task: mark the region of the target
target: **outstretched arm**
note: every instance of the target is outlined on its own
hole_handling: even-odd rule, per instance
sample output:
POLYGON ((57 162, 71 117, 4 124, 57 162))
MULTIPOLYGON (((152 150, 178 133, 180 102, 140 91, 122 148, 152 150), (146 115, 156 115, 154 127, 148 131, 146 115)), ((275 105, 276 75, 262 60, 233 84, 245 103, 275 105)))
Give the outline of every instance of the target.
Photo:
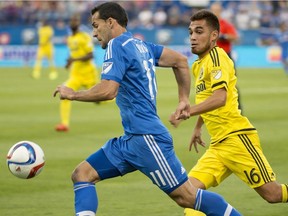
POLYGON ((100 80, 102 81, 98 84, 87 90, 77 91, 75 92, 74 90, 63 85, 58 86, 55 91, 54 94, 54 98, 58 93, 59 95, 61 100, 63 99, 79 101, 88 102, 96 102, 100 101, 111 100, 115 98, 118 92, 119 85, 120 84, 112 80, 100 80))

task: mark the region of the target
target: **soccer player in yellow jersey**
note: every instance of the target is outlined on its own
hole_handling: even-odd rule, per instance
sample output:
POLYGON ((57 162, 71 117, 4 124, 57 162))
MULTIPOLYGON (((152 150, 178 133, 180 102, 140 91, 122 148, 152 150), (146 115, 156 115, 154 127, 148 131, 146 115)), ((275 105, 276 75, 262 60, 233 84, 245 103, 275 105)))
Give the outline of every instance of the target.
MULTIPOLYGON (((71 17, 70 26, 72 33, 67 40, 67 44, 70 51, 70 56, 67 61, 66 68, 70 70, 70 74, 69 78, 64 85, 73 89, 74 90, 78 90, 82 87, 89 89, 97 83, 99 82, 98 74, 96 68, 95 64, 93 62, 93 45, 91 36, 85 32, 79 30, 81 19, 79 15, 75 15, 71 17)), ((69 129, 70 116, 71 106, 71 101, 67 100, 61 100, 60 105, 60 109, 61 123, 56 126, 56 131, 68 131, 69 129)))
MULTIPOLYGON (((277 183, 275 174, 262 151, 258 135, 256 130, 247 118, 241 115, 241 111, 238 108, 236 83, 237 79, 235 73, 233 62, 228 56, 224 50, 216 46, 216 42, 219 36, 219 22, 216 16, 207 10, 200 10, 191 17, 191 22, 189 28, 191 47, 192 53, 197 54, 199 58, 193 63, 192 70, 195 80, 195 95, 196 105, 190 106, 190 116, 199 116, 192 135, 190 146, 190 151, 193 146, 198 153, 197 145, 206 146, 201 137, 201 128, 204 123, 211 138, 211 142, 208 149, 189 173, 189 178, 193 185, 203 189, 208 189, 209 187, 216 186, 226 179, 232 172, 236 175, 249 186, 255 190, 261 197, 270 203, 287 202, 287 192, 288 188, 287 184, 281 184, 277 183)), ((185 216, 203 215, 203 213, 197 212, 191 209, 185 209, 185 216)), ((179 124, 183 117, 176 118, 173 113, 170 118, 170 122, 175 126, 179 124)))
POLYGON ((43 20, 42 22, 42 26, 39 27, 38 32, 38 37, 39 39, 37 53, 36 59, 32 76, 35 79, 39 79, 41 74, 41 72, 42 62, 44 58, 47 58, 49 62, 50 71, 49 75, 49 79, 53 80, 57 78, 59 76, 58 75, 55 68, 54 61, 54 48, 52 40, 54 33, 53 28, 46 22, 48 21, 43 20))

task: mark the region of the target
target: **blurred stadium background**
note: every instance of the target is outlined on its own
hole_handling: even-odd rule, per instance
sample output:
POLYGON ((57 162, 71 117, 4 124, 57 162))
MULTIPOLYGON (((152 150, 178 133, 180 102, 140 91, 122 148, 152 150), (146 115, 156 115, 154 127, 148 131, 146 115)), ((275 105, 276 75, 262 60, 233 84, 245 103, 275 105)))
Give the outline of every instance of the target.
MULTIPOLYGON (((67 79, 68 74, 63 67, 68 54, 65 43, 69 30, 68 21, 71 14, 82 13, 82 28, 91 33, 90 11, 99 1, 82 1, 0 1, 0 94, 1 98, 0 115, 0 215, 11 216, 30 216, 47 215, 60 216, 73 215, 73 193, 70 175, 75 166, 92 152, 99 148, 106 140, 122 133, 121 122, 118 109, 114 103, 99 105, 73 102, 73 112, 71 118, 71 130, 67 133, 56 133, 53 128, 59 120, 59 99, 51 97, 56 86, 67 79), (34 179, 26 180, 18 179, 10 174, 5 163, 6 154, 11 146, 21 140, 30 140, 39 144, 45 152, 46 164, 42 173, 34 179), (51 81, 45 75, 40 80, 33 80, 30 75, 35 58, 37 43, 37 28, 39 20, 44 17, 54 26, 55 61, 59 71, 59 79, 51 81)), ((288 21, 288 1, 221 1, 224 7, 223 16, 235 24, 241 38, 232 50, 236 61, 238 81, 244 113, 252 122, 259 132, 263 149, 275 172, 279 182, 288 183, 287 163, 288 81, 280 62, 281 51, 274 39, 281 21, 288 21)), ((190 51, 188 36, 188 27, 190 15, 200 8, 208 8, 213 1, 206 0, 160 1, 138 1, 120 1, 127 10, 130 18, 129 29, 137 36, 149 41, 164 44, 187 55, 191 64, 195 58, 190 51)), ((134 215, 141 216, 183 216, 183 211, 139 172, 130 175, 99 183, 97 189, 99 196, 99 216, 130 216, 134 215)), ((171 71, 159 70, 157 74, 158 78, 158 110, 160 117, 168 127, 174 137, 175 149, 187 170, 191 168, 204 151, 201 147, 200 154, 188 152, 188 145, 195 120, 193 117, 176 130, 170 126, 167 119, 177 104, 176 85, 171 71)), ((220 187, 210 189, 221 194, 245 216, 274 216, 287 215, 287 204, 272 205, 265 202, 252 190, 232 175, 220 187)), ((95 61, 100 68, 104 52, 95 42, 95 61)), ((204 140, 209 143, 209 136, 204 129, 204 140)))
MULTIPOLYGON (((66 38, 69 31, 68 22, 71 14, 78 13, 82 15, 82 28, 91 33, 90 15, 90 11, 96 3, 100 3, 102 1, 0 1, 0 66, 16 66, 29 65, 33 64, 36 50, 37 39, 37 26, 39 26, 39 21, 44 18, 54 27, 55 35, 53 40, 56 47, 56 65, 62 67, 65 63, 65 59, 67 55, 65 44, 66 38)), ((279 24, 283 21, 287 22, 288 10, 288 5, 287 0, 279 1, 221 1, 224 8, 222 16, 234 24, 239 32, 241 38, 236 45, 234 49, 234 55, 238 67, 279 67, 280 54, 281 50, 277 46, 275 40, 275 36, 278 31, 279 24), (250 61, 252 57, 254 60, 250 61)), ((159 43, 171 46, 189 56, 193 61, 193 57, 190 52, 187 28, 191 14, 196 10, 209 7, 209 5, 215 1, 203 0, 199 1, 191 0, 182 0, 154 1, 137 0, 133 1, 119 1, 127 10, 129 18, 129 24, 128 29, 136 36, 152 42, 159 43)), ((97 56, 96 63, 101 65, 103 51, 97 47, 95 51, 97 56)))

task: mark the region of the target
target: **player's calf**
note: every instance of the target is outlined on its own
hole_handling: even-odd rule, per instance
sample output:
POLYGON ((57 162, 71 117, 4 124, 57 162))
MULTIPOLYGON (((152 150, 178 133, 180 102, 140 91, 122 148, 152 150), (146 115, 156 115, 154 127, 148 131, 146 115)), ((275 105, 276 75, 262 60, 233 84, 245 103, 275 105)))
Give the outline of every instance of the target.
POLYGON ((278 203, 282 202, 284 203, 288 202, 288 185, 286 184, 280 184, 276 182, 269 182, 257 188, 255 188, 256 192, 265 200, 269 203, 278 203))

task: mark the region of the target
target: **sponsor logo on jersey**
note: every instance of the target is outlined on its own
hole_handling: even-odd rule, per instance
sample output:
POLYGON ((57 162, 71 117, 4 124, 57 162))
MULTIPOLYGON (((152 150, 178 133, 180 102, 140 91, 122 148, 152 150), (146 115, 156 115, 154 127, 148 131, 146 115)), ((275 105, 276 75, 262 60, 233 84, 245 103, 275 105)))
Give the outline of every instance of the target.
POLYGON ((198 93, 203 91, 206 90, 205 81, 202 81, 201 83, 196 86, 196 94, 198 94, 198 93))

